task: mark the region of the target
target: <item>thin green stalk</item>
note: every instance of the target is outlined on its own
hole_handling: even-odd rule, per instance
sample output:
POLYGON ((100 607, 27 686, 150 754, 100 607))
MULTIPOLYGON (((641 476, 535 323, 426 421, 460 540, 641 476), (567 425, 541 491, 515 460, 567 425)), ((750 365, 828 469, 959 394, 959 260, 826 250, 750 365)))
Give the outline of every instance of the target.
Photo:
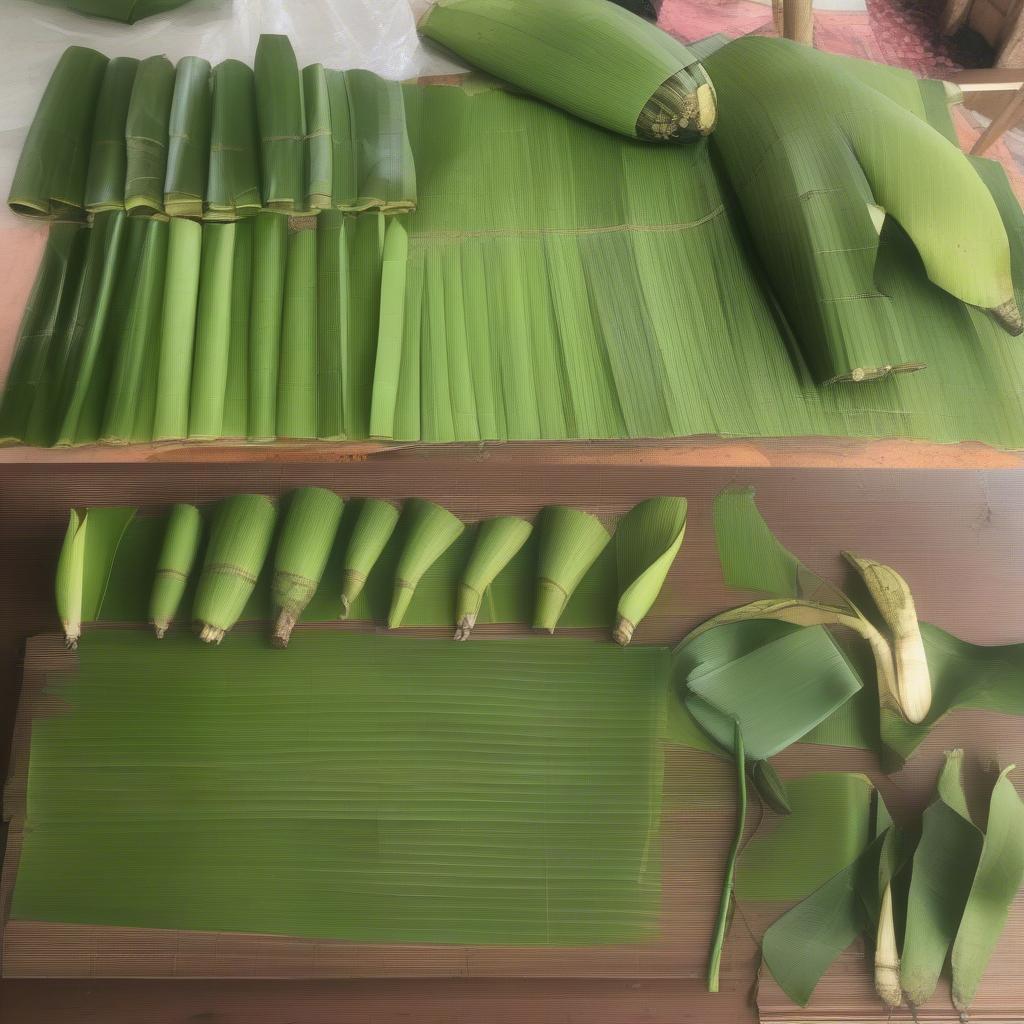
POLYGON ((745 759, 742 733, 737 720, 734 730, 734 750, 736 759, 738 800, 739 804, 736 830, 726 865, 719 910, 713 938, 707 977, 708 992, 715 992, 719 991, 719 977, 721 958, 729 917, 729 912, 733 895, 735 869, 746 821, 747 797, 745 759))

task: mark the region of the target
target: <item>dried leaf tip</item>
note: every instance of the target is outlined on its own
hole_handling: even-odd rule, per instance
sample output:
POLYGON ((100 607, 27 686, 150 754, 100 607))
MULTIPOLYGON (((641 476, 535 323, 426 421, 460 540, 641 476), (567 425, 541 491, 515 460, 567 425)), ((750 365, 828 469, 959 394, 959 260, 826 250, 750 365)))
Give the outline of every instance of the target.
POLYGON ((900 574, 887 565, 844 551, 843 555, 861 576, 891 634, 895 679, 895 689, 892 695, 902 716, 910 723, 919 724, 926 718, 931 706, 932 696, 930 675, 914 602, 909 586, 900 574))

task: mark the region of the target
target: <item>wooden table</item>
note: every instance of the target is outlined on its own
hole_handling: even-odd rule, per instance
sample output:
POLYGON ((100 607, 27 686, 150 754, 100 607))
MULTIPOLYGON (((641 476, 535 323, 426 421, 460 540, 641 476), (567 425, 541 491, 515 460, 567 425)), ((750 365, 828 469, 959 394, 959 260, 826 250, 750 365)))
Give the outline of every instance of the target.
MULTIPOLYGON (((687 541, 656 611, 637 638, 672 643, 705 616, 746 597, 723 587, 709 518, 713 496, 729 484, 753 484, 768 522, 811 568, 838 581, 849 582, 838 550, 847 546, 896 565, 911 582, 922 617, 976 642, 1001 643, 1024 640, 1024 474, 1013 470, 920 471, 693 467, 650 453, 606 460, 554 453, 526 458, 514 445, 472 454, 462 450, 423 457, 412 451, 328 465, 277 461, 252 465, 147 464, 128 473, 113 465, 19 465, 0 470, 0 679, 0 736, 9 741, 25 638, 55 629, 52 601, 53 571, 69 504, 132 503, 144 509, 161 507, 172 500, 204 501, 243 489, 275 494, 301 483, 331 486, 343 494, 402 497, 414 494, 440 500, 466 518, 507 510, 526 511, 556 500, 596 509, 624 509, 642 497, 660 493, 683 494, 691 500, 687 541)), ((114 1024, 382 1021, 451 1022, 662 1022, 753 1021, 751 974, 730 974, 718 997, 705 994, 699 981, 608 981, 547 979, 371 981, 1 981, 0 1022, 101 1021, 114 1024)), ((974 755, 989 755, 985 730, 958 728, 956 716, 937 729, 918 755, 912 777, 879 781, 895 813, 916 812, 925 800, 943 748, 962 741, 974 755)), ((1024 981, 1016 1005, 1024 1006, 1024 981)))

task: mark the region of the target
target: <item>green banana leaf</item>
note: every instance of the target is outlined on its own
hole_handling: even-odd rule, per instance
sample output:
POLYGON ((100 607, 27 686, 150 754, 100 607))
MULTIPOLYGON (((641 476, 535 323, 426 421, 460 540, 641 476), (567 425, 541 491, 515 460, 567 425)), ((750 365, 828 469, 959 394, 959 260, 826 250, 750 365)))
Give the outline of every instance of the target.
POLYGON ((124 208, 124 194, 127 158, 125 136, 126 121, 133 84, 139 61, 135 59, 122 57, 111 60, 107 65, 101 90, 97 101, 85 191, 85 208, 92 213, 124 208))
POLYGON ((105 18, 131 24, 147 17, 173 10, 189 1, 187 0, 59 0, 71 10, 84 15, 105 18))
POLYGON ((288 252, 286 267, 278 377, 276 436, 286 438, 316 438, 318 425, 317 411, 317 369, 318 347, 316 328, 317 306, 317 241, 314 218, 296 217, 289 220, 288 252))
POLYGON ((305 128, 301 79, 291 43, 285 35, 261 35, 256 51, 254 67, 256 110, 260 139, 261 177, 263 205, 268 208, 284 212, 301 212, 305 203, 306 191, 303 172, 305 128))
POLYGON ((660 932, 661 892, 657 835, 661 804, 661 754, 656 739, 666 704, 666 650, 573 640, 528 639, 475 644, 322 631, 278 652, 244 632, 218 648, 202 647, 183 635, 110 630, 84 644, 75 670, 52 684, 68 712, 36 719, 33 730, 26 830, 10 910, 12 920, 78 922, 99 925, 264 933, 369 942, 583 946, 652 940, 660 932), (86 767, 79 752, 86 748, 105 752, 86 767), (204 786, 195 787, 195 764, 203 764, 204 786))
POLYGON ((256 214, 261 206, 254 83, 254 73, 247 65, 235 60, 225 60, 214 69, 212 77, 212 108, 210 138, 209 173, 206 188, 205 217, 214 220, 231 220, 256 214))
POLYGON ((108 62, 105 56, 88 48, 72 46, 65 51, 54 70, 31 125, 12 182, 7 204, 13 211, 27 216, 54 219, 82 219, 85 213, 87 167, 91 148, 93 113, 101 94, 108 62))
POLYGON ((718 50, 707 62, 726 116, 714 138, 772 284, 817 382, 869 380, 901 370, 917 369, 928 363, 926 350, 893 346, 895 296, 879 278, 881 249, 891 242, 880 230, 880 218, 895 219, 914 243, 930 282, 964 302, 989 312, 1013 335, 1024 330, 1014 294, 1007 233, 992 196, 963 152, 909 110, 814 50, 785 40, 746 37, 718 50))
POLYGON ((586 120, 627 136, 670 141, 707 134, 715 125, 715 92, 696 57, 677 40, 632 14, 599 0, 562 0, 557 4, 526 0, 511 4, 498 0, 439 0, 419 23, 420 33, 450 49, 464 60, 586 120))
POLYGON ((171 216, 202 217, 206 195, 210 155, 211 121, 211 67, 208 61, 197 57, 185 57, 177 64, 174 91, 169 115, 167 168, 164 186, 164 209, 171 216))
POLYGON ((126 119, 126 174, 124 201, 125 209, 138 215, 162 215, 164 211, 163 201, 169 142, 169 125, 174 93, 175 77, 174 67, 166 57, 159 55, 142 60, 137 69, 126 119))

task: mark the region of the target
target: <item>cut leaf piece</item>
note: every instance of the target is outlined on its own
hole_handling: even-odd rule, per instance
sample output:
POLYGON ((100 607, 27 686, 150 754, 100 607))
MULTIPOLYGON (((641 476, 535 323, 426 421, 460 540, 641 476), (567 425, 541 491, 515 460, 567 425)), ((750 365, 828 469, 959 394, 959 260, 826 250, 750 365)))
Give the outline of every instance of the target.
POLYGON ((983 837, 969 817, 962 781, 963 750, 948 752, 939 780, 937 798, 923 813, 921 838, 915 851, 908 899, 900 978, 908 1001, 913 1007, 925 1003, 933 993, 949 951, 956 937, 981 852, 983 837))
POLYGON ((133 58, 118 57, 108 63, 97 102, 85 193, 85 206, 90 213, 123 209, 126 167, 125 125, 134 80, 139 61, 133 58))
POLYGON ((952 995, 954 1006, 963 1013, 970 1007, 994 949, 1006 922, 1010 907, 1024 879, 1024 806, 1009 775, 1015 766, 1011 765, 1000 773, 991 796, 987 826, 979 862, 952 950, 952 995))
POLYGON ((251 440, 268 441, 275 437, 282 314, 288 246, 288 218, 264 210, 256 218, 253 241, 249 363, 249 436, 251 440))
POLYGON ((784 816, 792 814, 792 806, 787 787, 769 760, 763 759, 752 762, 751 770, 751 779, 761 800, 775 813, 784 816))
POLYGON ((570 598, 588 570, 610 541, 610 534, 595 516, 566 506, 548 506, 541 513, 539 529, 537 572, 537 586, 533 622, 534 628, 553 632, 570 598))
POLYGON ((901 575, 891 568, 873 560, 859 557, 846 550, 843 555, 856 569, 864 581, 891 635, 896 683, 896 698, 904 718, 915 724, 920 723, 927 715, 931 702, 931 686, 927 662, 913 598, 908 585, 901 575))
POLYGON ((202 518, 197 508, 187 504, 176 504, 172 508, 168 518, 162 547, 156 567, 149 611, 149 618, 158 639, 162 639, 174 620, 197 556, 202 532, 202 518))
POLYGON ((686 705, 707 733, 728 750, 735 720, 740 723, 749 757, 756 761, 770 758, 799 739, 854 695, 861 687, 860 679, 829 633, 820 626, 812 626, 784 635, 720 667, 694 673, 686 679, 686 705))
POLYGON ((169 223, 166 272, 160 333, 160 348, 156 407, 152 438, 157 441, 187 438, 189 431, 189 410, 203 235, 203 228, 199 223, 182 218, 175 218, 169 223))
POLYGON ((125 207, 128 212, 143 215, 164 214, 163 197, 167 166, 170 115, 175 79, 174 67, 165 56, 159 55, 141 60, 136 73, 126 120, 126 156, 125 207))
POLYGON ((235 625, 252 593, 269 551, 276 519, 276 509, 269 499, 261 495, 241 494, 224 499, 215 511, 205 558, 196 593, 193 616, 202 641, 220 644, 225 633, 235 625))
POLYGON ((391 537, 399 520, 399 510, 391 502, 371 498, 362 500, 354 529, 346 547, 344 562, 341 599, 341 618, 347 618, 369 575, 391 537))
POLYGON ((414 498, 407 501, 403 510, 404 530, 401 550, 396 569, 393 595, 388 620, 388 629, 394 629, 400 626, 417 585, 425 572, 464 530, 464 523, 440 505, 421 499, 414 498))
POLYGON ((25 140, 11 186, 8 203, 13 212, 33 217, 80 219, 84 217, 85 193, 94 112, 103 84, 108 61, 101 53, 84 47, 72 46, 63 52, 50 78, 25 140))
POLYGON ((260 36, 256 51, 254 68, 256 107, 260 137, 261 181, 264 206, 284 212, 301 211, 305 197, 303 173, 305 131, 301 78, 292 45, 287 36, 265 34, 260 36))
POLYGON ((512 516, 500 516, 482 522, 478 525, 472 553, 460 580, 456 602, 456 640, 467 640, 476 622, 486 590, 495 578, 524 545, 532 532, 533 526, 528 521, 512 516))
POLYGON ((306 209, 325 209, 330 207, 333 181, 332 160, 333 144, 330 103, 325 70, 321 64, 313 64, 303 68, 303 98, 305 106, 306 192, 306 209))
POLYGON ((64 634, 66 646, 70 649, 76 649, 81 635, 86 527, 87 519, 80 519, 76 510, 70 509, 69 520, 56 571, 55 590, 57 610, 64 634))
POLYGON ((683 541, 686 526, 687 504, 686 499, 673 497, 655 497, 638 504, 618 523, 615 534, 615 545, 620 593, 617 611, 617 621, 613 632, 614 640, 622 646, 629 643, 636 628, 652 607, 683 541))
POLYGON ((334 492, 319 487, 308 487, 295 490, 290 497, 276 551, 271 586, 276 618, 272 640, 277 647, 287 647, 293 628, 318 588, 334 543, 343 508, 342 499, 334 492))
POLYGON ((206 193, 210 151, 211 119, 211 66, 204 58, 187 56, 177 64, 168 128, 168 151, 166 175, 164 186, 164 209, 169 216, 202 217, 206 193))
POLYGON ((277 400, 277 437, 291 439, 308 439, 317 437, 317 257, 316 217, 289 217, 288 251, 285 278, 277 400))
POLYGON ((210 139, 209 172, 206 188, 205 217, 215 220, 232 220, 256 214, 261 207, 254 84, 253 70, 238 60, 226 60, 216 66, 212 78, 212 119, 210 139))
POLYGON ((561 0, 556 5, 542 0, 440 0, 419 23, 420 33, 444 45, 470 63, 584 119, 627 136, 660 141, 677 141, 709 134, 716 122, 716 95, 701 64, 687 48, 657 28, 617 6, 595 0, 561 0))

